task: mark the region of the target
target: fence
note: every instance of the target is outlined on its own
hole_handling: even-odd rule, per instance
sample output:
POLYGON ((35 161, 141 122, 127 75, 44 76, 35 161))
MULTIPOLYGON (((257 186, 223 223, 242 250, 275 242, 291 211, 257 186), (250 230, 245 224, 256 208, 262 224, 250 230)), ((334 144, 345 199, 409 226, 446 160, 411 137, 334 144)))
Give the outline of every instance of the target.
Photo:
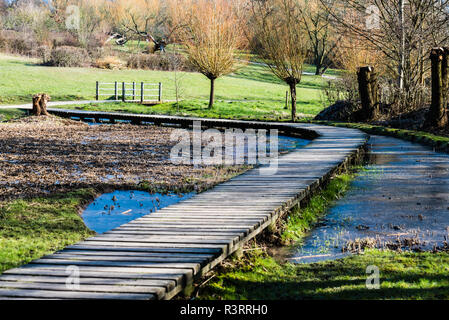
POLYGON ((129 83, 125 82, 101 83, 97 81, 96 84, 96 100, 109 100, 113 98, 112 100, 119 101, 119 100, 129 102, 138 102, 142 103, 147 102, 162 102, 162 83, 146 83, 142 82, 138 83, 134 82, 129 83))

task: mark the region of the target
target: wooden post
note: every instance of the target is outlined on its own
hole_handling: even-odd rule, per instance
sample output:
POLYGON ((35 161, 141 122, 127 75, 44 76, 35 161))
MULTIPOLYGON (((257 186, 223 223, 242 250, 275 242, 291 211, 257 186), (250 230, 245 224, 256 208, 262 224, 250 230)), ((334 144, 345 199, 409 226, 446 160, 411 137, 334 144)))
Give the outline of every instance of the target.
POLYGON ((96 99, 98 102, 99 98, 99 83, 100 82, 96 81, 96 99))
POLYGON ((144 101, 144 82, 141 82, 141 103, 145 102, 144 101))
POLYGON ((126 100, 126 86, 125 82, 122 82, 122 101, 125 102, 126 100))
POLYGON ((163 83, 159 82, 159 94, 158 101, 161 102, 162 102, 162 84, 163 83))
POLYGON ((428 113, 426 116, 425 127, 433 127, 442 128, 448 124, 448 116, 446 110, 447 96, 448 84, 449 86, 448 77, 449 70, 448 58, 449 50, 442 48, 433 48, 430 57, 431 61, 432 85, 432 102, 428 113))
POLYGON ((359 91, 361 100, 362 108, 361 120, 373 120, 378 112, 379 101, 378 92, 377 78, 374 72, 374 68, 370 66, 360 67, 357 74, 358 78, 359 91))
POLYGON ((135 98, 135 92, 136 86, 135 88, 135 83, 134 80, 132 84, 133 88, 133 99, 132 99, 134 102, 135 98))
POLYGON ((118 84, 116 80, 114 84, 115 96, 115 100, 118 100, 118 84))

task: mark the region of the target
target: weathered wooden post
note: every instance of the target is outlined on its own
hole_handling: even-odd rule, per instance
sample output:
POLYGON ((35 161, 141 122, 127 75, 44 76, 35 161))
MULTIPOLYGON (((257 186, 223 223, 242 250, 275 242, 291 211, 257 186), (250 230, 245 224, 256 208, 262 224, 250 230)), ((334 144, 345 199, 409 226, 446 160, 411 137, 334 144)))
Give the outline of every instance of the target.
POLYGON ((379 104, 378 88, 377 81, 377 77, 374 72, 374 68, 370 66, 360 67, 357 74, 358 78, 359 91, 362 107, 362 116, 363 120, 371 120, 375 118, 378 112, 379 104))
POLYGON ((134 80, 132 83, 132 88, 133 92, 132 97, 133 97, 132 99, 134 102, 135 98, 135 90, 136 88, 134 80))
POLYGON ((118 100, 118 84, 116 80, 114 83, 115 98, 115 100, 118 100))
POLYGON ((126 83, 124 82, 122 82, 122 101, 125 102, 126 100, 126 83))
POLYGON ((33 96, 32 100, 33 104, 32 113, 34 116, 49 115, 47 111, 47 103, 51 98, 48 94, 44 93, 40 93, 33 96))
POLYGON ((145 91, 144 86, 144 82, 141 82, 141 97, 140 99, 142 104, 144 101, 144 89, 145 91))
POLYGON ((99 81, 96 81, 96 99, 98 102, 99 98, 99 81))
POLYGON ((449 52, 448 48, 432 48, 430 56, 431 61, 432 95, 432 99, 430 109, 426 116, 425 127, 431 127, 442 128, 448 124, 448 116, 446 111, 449 81, 448 82, 449 70, 448 56, 449 52))
POLYGON ((163 83, 159 82, 159 90, 158 101, 161 102, 162 102, 162 84, 163 83))

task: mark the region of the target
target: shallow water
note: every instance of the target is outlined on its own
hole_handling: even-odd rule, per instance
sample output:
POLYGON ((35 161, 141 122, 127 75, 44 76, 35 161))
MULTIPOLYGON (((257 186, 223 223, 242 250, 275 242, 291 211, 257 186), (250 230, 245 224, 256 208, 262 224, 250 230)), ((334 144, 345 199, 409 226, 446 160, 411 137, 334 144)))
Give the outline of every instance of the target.
POLYGON ((392 138, 374 136, 370 139, 371 163, 361 171, 353 182, 351 190, 329 210, 326 216, 320 223, 306 238, 289 260, 298 263, 306 263, 341 258, 348 254, 341 252, 348 241, 369 238, 375 239, 381 249, 390 243, 407 239, 416 239, 419 243, 410 249, 432 250, 434 246, 442 246, 448 237, 449 227, 449 155, 435 152, 424 146, 392 138))
POLYGON ((173 204, 193 197, 196 193, 194 192, 186 194, 176 194, 170 193, 166 195, 157 193, 151 194, 147 192, 130 190, 131 191, 115 191, 111 193, 107 193, 100 196, 84 210, 82 217, 87 227, 92 230, 98 233, 103 233, 113 229, 143 216, 151 213, 173 204))
MULTIPOLYGON (((104 194, 99 197, 84 210, 82 217, 87 227, 92 230, 100 234, 118 227, 129 222, 173 204, 191 198, 196 194, 195 192, 177 195, 172 193, 167 195, 163 195, 158 193, 152 194, 146 192, 130 190, 132 191, 116 191, 104 194)), ((278 143, 279 152, 284 153, 305 146, 312 141, 297 138, 284 136, 279 136, 278 143)), ((105 180, 116 177, 112 175, 105 177, 105 180)))

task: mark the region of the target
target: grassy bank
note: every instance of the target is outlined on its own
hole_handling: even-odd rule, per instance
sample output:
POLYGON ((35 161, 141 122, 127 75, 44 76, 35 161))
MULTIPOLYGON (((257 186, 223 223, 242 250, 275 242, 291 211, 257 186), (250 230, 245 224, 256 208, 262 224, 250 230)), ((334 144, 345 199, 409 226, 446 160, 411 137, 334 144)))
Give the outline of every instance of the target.
POLYGON ((137 114, 153 114, 192 117, 217 118, 228 119, 251 120, 255 119, 269 121, 274 121, 291 120, 290 112, 282 107, 271 107, 261 102, 229 102, 217 101, 214 108, 208 110, 208 103, 201 101, 181 101, 178 106, 174 103, 165 103, 153 106, 148 106, 131 103, 111 103, 91 104, 68 106, 61 106, 62 109, 73 109, 95 111, 132 113, 137 114))
POLYGON ((400 253, 371 250, 364 254, 336 261, 311 264, 294 265, 290 263, 282 264, 271 257, 261 253, 253 252, 243 260, 235 261, 217 274, 200 292, 199 299, 247 299, 251 300, 260 299, 274 300, 285 299, 449 299, 449 279, 447 275, 449 268, 449 253, 400 253), (367 276, 366 271, 367 266, 377 266, 380 271, 380 290, 367 290, 366 285, 367 276))
POLYGON ((68 245, 78 242, 94 234, 84 224, 79 214, 79 209, 93 198, 95 194, 94 189, 84 189, 77 191, 38 198, 0 202, 0 272, 25 264, 46 254, 52 253, 63 248, 68 245))
MULTIPOLYGON (((139 70, 107 70, 92 68, 63 68, 39 66, 39 60, 0 54, 0 67, 3 78, 8 80, 0 82, 0 105, 30 102, 32 94, 40 92, 46 92, 51 95, 53 101, 84 100, 93 100, 95 95, 95 81, 112 82, 116 81, 157 83, 161 82, 163 86, 163 100, 175 100, 174 72, 139 70)), ((270 109, 277 108, 283 108, 285 104, 285 94, 288 89, 286 85, 278 79, 264 66, 251 64, 242 66, 239 70, 227 76, 217 79, 216 84, 216 100, 251 102, 258 108, 270 109)), ((318 76, 304 75, 301 83, 298 87, 298 112, 306 111, 315 114, 323 108, 320 96, 320 90, 325 80, 318 76)), ((181 78, 180 90, 182 94, 182 99, 198 103, 208 99, 210 82, 201 74, 184 72, 177 75, 181 78)))
MULTIPOLYGON (((280 261, 270 256, 265 250, 252 248, 245 252, 244 258, 226 261, 214 272, 212 279, 199 289, 199 299, 247 299, 251 300, 262 299, 276 300, 282 299, 449 299, 449 279, 447 275, 449 268, 449 253, 425 253, 397 252, 374 250, 367 251, 363 254, 334 261, 310 264, 295 264, 280 261), (367 275, 366 270, 368 266, 377 266, 380 271, 380 290, 367 290, 366 285, 367 275)), ((295 209, 285 223, 281 236, 284 242, 300 241, 327 210, 350 186, 352 176, 347 174, 339 176, 330 182, 326 189, 313 197, 305 209, 295 209)))

